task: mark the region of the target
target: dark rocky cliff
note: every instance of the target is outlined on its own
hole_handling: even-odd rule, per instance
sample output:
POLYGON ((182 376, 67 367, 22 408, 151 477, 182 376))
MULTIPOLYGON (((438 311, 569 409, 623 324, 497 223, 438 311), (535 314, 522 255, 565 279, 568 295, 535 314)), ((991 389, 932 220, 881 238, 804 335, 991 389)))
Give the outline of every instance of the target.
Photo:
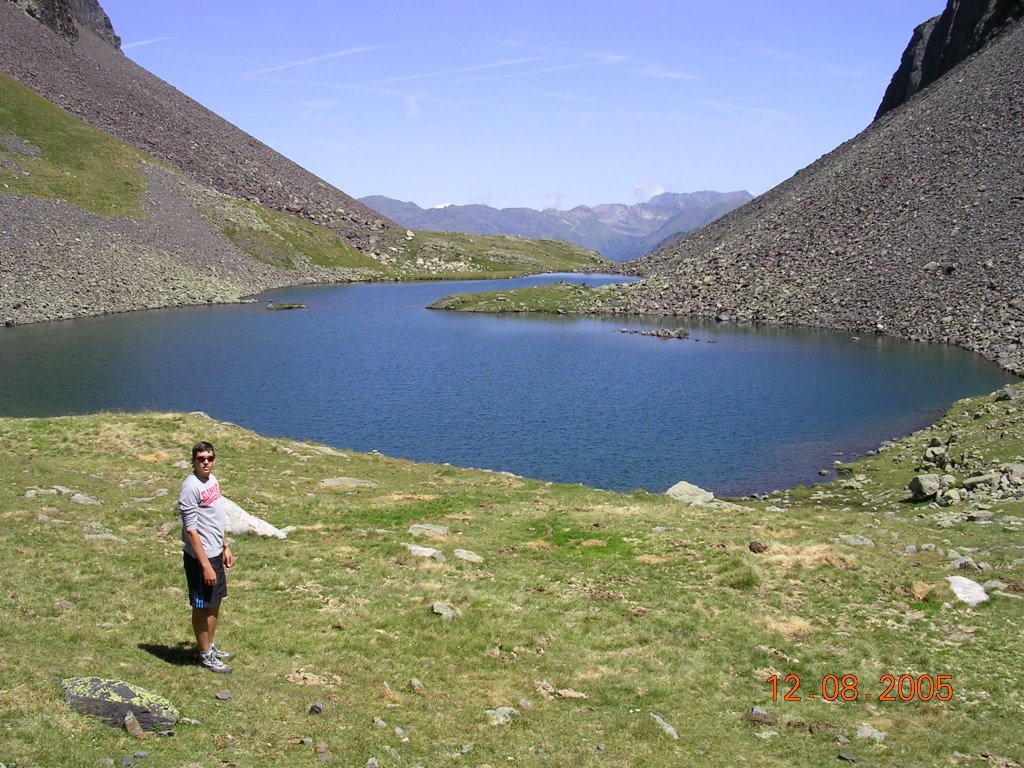
POLYGON ((875 119, 902 104, 919 91, 937 80, 951 69, 982 48, 1014 22, 1024 17, 1024 0, 951 0, 943 13, 923 23, 916 28, 880 104, 875 119))
POLYGON ((61 37, 73 42, 79 38, 79 29, 84 27, 115 48, 120 48, 120 38, 115 34, 110 19, 100 6, 97 0, 10 0, 11 3, 25 11, 28 15, 44 24, 61 37))
POLYGON ((1024 371, 1024 169, 1019 148, 1024 129, 1024 22, 1016 22, 925 90, 871 124, 865 131, 745 206, 632 266, 648 278, 629 290, 614 311, 709 316, 751 322, 816 326, 953 344, 977 351, 1014 371, 1024 371))

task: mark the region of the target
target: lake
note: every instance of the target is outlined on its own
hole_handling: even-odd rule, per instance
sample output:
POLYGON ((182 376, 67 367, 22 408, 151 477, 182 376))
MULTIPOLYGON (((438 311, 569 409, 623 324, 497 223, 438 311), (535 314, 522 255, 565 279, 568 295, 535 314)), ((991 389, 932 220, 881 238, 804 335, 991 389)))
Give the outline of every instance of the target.
POLYGON ((584 318, 463 314, 425 310, 430 301, 453 292, 504 289, 559 279, 594 284, 623 278, 559 275, 504 281, 363 284, 293 288, 266 294, 255 304, 162 310, 15 327, 0 334, 0 415, 44 416, 112 410, 198 410, 269 435, 315 440, 343 449, 380 452, 396 457, 513 472, 525 476, 624 491, 641 488, 660 493, 681 479, 724 495, 742 495, 821 480, 818 471, 928 424, 958 398, 991 392, 1016 379, 978 357, 954 348, 813 330, 758 328, 666 318, 584 318), (624 333, 620 330, 681 326, 690 329, 690 339, 661 339, 624 333), (271 312, 265 306, 268 300, 306 303, 307 309, 271 312))

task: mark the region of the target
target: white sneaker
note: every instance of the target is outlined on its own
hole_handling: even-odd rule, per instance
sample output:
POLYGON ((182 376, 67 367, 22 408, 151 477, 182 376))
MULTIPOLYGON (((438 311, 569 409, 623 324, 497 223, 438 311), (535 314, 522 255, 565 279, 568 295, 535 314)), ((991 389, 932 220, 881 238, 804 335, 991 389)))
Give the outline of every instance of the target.
POLYGON ((232 673, 232 668, 226 664, 219 658, 217 657, 215 648, 211 648, 207 652, 198 654, 197 659, 197 664, 215 673, 228 674, 232 673))

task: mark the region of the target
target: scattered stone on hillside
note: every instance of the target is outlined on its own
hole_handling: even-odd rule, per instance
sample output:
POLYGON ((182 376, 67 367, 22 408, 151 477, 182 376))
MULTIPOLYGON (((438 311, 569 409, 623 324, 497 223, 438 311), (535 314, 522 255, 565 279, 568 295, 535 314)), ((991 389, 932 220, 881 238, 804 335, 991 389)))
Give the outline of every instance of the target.
POLYGON ((436 537, 444 537, 448 535, 449 529, 444 526, 432 524, 414 524, 408 529, 409 534, 415 537, 423 536, 436 537))
POLYGON ((128 544, 128 541, 116 535, 98 523, 89 521, 80 521, 79 525, 83 532, 83 538, 88 541, 111 541, 120 544, 128 544))
POLYGON ((130 710, 124 714, 123 722, 123 726, 126 732, 138 739, 145 739, 148 734, 142 727, 134 713, 130 710))
POLYGON ((430 558, 440 563, 444 563, 446 559, 445 555, 438 549, 410 544, 405 545, 411 555, 419 557, 430 558))
POLYGON ((102 502, 95 498, 79 492, 76 492, 71 496, 70 501, 77 504, 84 505, 99 506, 102 502))
POLYGON ((463 549, 455 549, 453 555, 458 559, 469 562, 478 564, 483 562, 483 558, 477 554, 471 551, 463 549))
POLYGON ((874 547, 876 542, 860 534, 845 534, 839 536, 836 540, 849 546, 874 547))
POLYGON ((668 489, 665 494, 670 497, 685 504, 697 506, 706 505, 714 500, 714 494, 688 482, 684 481, 680 481, 668 489))
POLYGON ((335 477, 322 479, 319 486, 326 488, 354 489, 361 488, 375 488, 379 485, 374 481, 364 479, 348 477, 335 477))
POLYGON ((431 612, 440 616, 443 620, 448 621, 461 617, 462 613, 460 609, 441 602, 433 602, 427 607, 431 612))
POLYGON ((756 554, 764 553, 768 549, 767 545, 759 541, 755 540, 756 541, 751 541, 748 545, 748 549, 752 552, 756 554))
POLYGON ((679 739, 678 733, 674 727, 666 721, 658 713, 651 712, 650 715, 655 722, 671 739, 675 740, 679 739))
POLYGON ((388 727, 387 723, 382 718, 375 716, 372 720, 373 726, 380 729, 384 729, 388 727))
POLYGON ((932 473, 916 475, 908 484, 907 488, 912 493, 912 501, 916 502, 934 499, 943 487, 940 475, 932 473))
POLYGON ((857 737, 863 739, 870 739, 880 743, 885 740, 887 734, 876 729, 869 724, 861 724, 857 730, 857 737))
POLYGON ((146 690, 123 681, 90 677, 65 678, 60 683, 65 692, 65 702, 74 709, 84 714, 91 715, 117 727, 125 727, 125 714, 132 713, 140 727, 146 730, 173 726, 179 719, 178 711, 167 699, 146 690))
POLYGON ((497 707, 499 708, 486 710, 486 714, 491 725, 496 726, 503 726, 509 724, 513 718, 517 717, 521 714, 514 707, 497 707))
POLYGON ((777 723, 776 718, 772 716, 765 710, 761 707, 756 706, 750 708, 744 715, 742 719, 751 723, 765 725, 773 725, 777 723))
POLYGON ((351 457, 346 453, 330 446, 304 442, 298 444, 299 447, 311 451, 320 455, 330 456, 347 459, 351 457))
POLYGON ((410 689, 412 692, 418 695, 424 695, 425 691, 424 684, 417 678, 412 678, 409 683, 410 689))
POLYGON ((228 689, 223 689, 215 692, 215 698, 222 701, 227 701, 232 699, 232 694, 228 689))
POLYGON ((321 714, 324 710, 325 706, 323 701, 318 700, 313 702, 310 706, 308 710, 308 714, 313 715, 317 715, 321 714))
POLYGON ((586 694, 572 689, 559 689, 556 693, 560 698, 569 699, 587 699, 590 697, 586 694))
POLYGON ((948 576, 947 579, 952 590, 958 599, 972 606, 976 606, 981 603, 989 600, 989 596, 981 585, 974 581, 965 577, 959 576, 948 576))

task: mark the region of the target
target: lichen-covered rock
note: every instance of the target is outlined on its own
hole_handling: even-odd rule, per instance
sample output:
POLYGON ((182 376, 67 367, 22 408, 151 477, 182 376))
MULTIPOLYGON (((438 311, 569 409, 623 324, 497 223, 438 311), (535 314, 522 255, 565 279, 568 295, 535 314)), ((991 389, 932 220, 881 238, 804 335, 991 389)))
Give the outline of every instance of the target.
POLYGON ((172 727, 180 718, 177 710, 167 699, 127 682, 93 677, 77 677, 62 680, 61 685, 65 692, 65 702, 74 709, 84 714, 95 716, 113 725, 123 727, 126 713, 131 712, 144 730, 172 727))

